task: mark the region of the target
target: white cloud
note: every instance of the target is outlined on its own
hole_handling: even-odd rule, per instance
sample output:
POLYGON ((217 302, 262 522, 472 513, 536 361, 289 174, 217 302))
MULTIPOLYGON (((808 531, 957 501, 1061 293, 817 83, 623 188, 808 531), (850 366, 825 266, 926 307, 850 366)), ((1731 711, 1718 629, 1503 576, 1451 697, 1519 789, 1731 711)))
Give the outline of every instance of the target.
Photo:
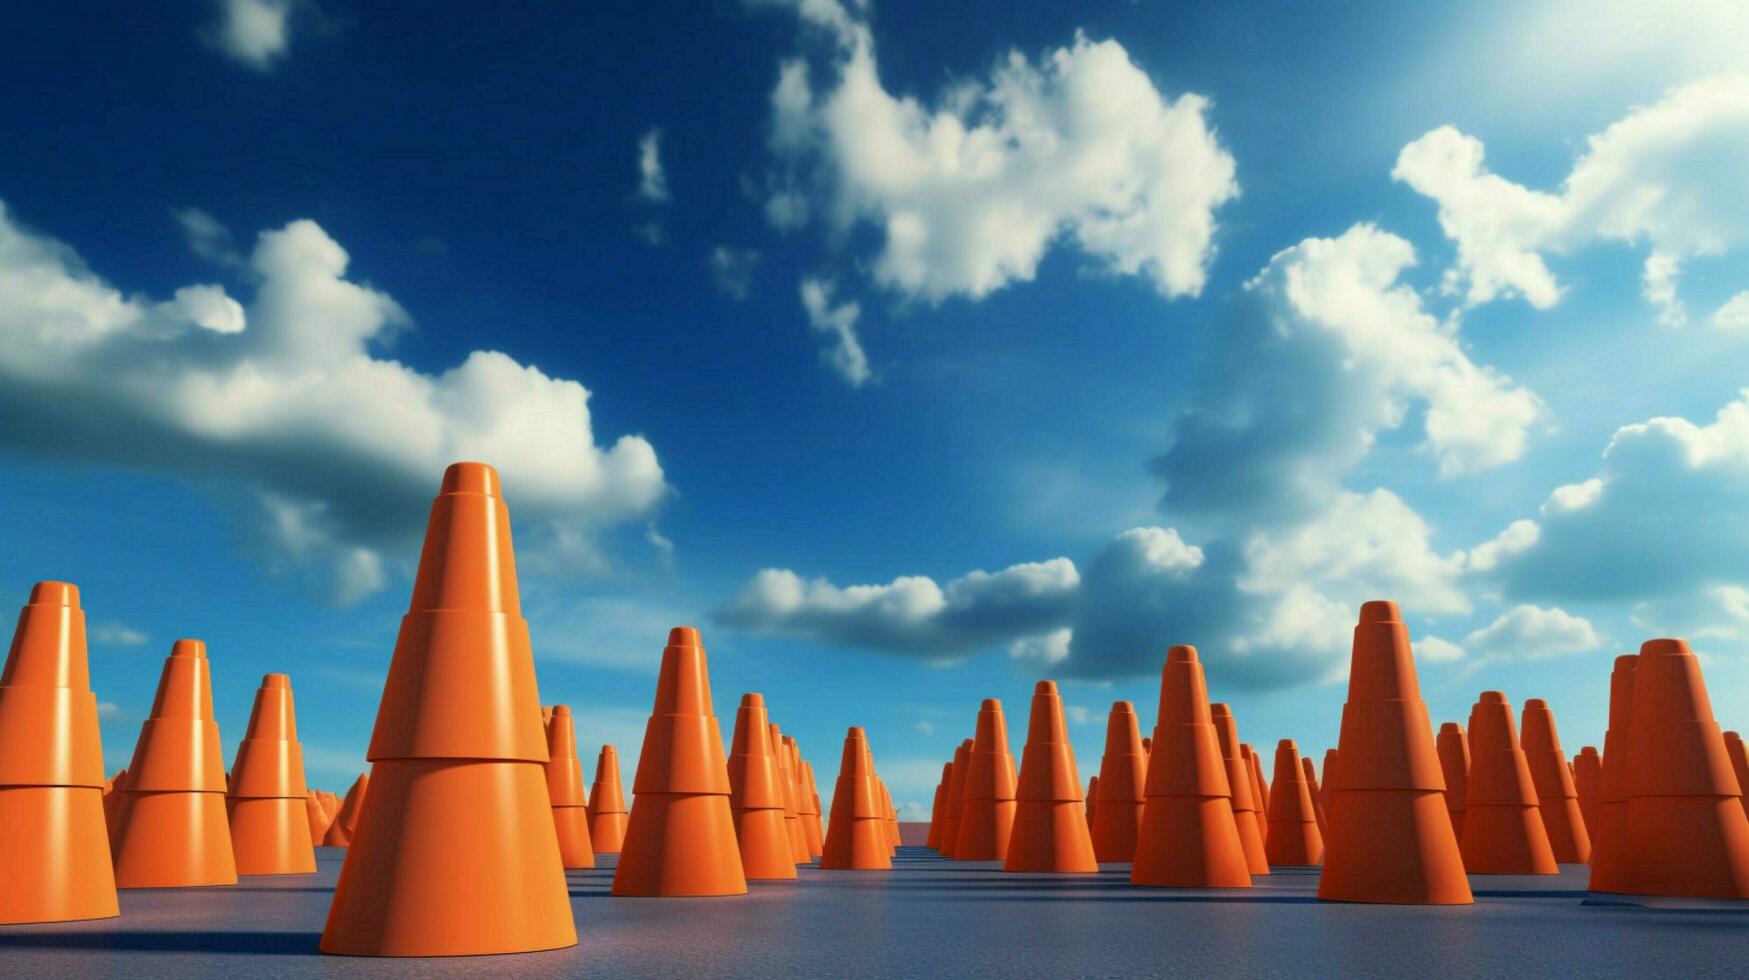
POLYGON ((1572 615, 1557 607, 1543 608, 1528 604, 1517 606, 1499 616, 1488 626, 1472 632, 1465 638, 1464 647, 1477 654, 1492 659, 1537 660, 1594 650, 1602 643, 1591 623, 1582 617, 1572 615))
POLYGON ((638 195, 645 200, 657 203, 667 202, 670 198, 667 178, 660 155, 661 128, 652 128, 640 137, 638 144, 638 170, 639 174, 638 195))
POLYGON ((90 630, 89 638, 91 642, 102 645, 123 646, 140 646, 149 642, 149 634, 119 622, 109 622, 93 625, 90 630))
POLYGON ((1536 522, 1526 519, 1520 519, 1514 521, 1495 538, 1469 550, 1466 555, 1466 564, 1470 570, 1480 572, 1491 571, 1497 567, 1502 559, 1523 552, 1535 544, 1540 534, 1540 529, 1536 522))
POLYGON ((716 286, 726 295, 738 301, 746 300, 750 295, 753 273, 764 257, 757 249, 739 249, 720 245, 713 248, 707 257, 707 265, 716 286))
MULTIPOLYGON (((1603 490, 1603 480, 1594 477, 1580 482, 1561 486, 1552 491, 1540 510, 1543 515, 1558 515, 1580 510, 1592 505, 1601 497, 1603 490)), ((1536 535, 1532 534, 1530 543, 1534 543, 1536 535)))
POLYGON ((1071 638, 1071 630, 1065 627, 1045 633, 1015 640, 1008 648, 1009 656, 1019 660, 1024 660, 1046 665, 1058 663, 1068 658, 1071 638))
POLYGON ((1459 645, 1430 634, 1421 638, 1412 644, 1417 662, 1439 663, 1454 662, 1464 658, 1465 652, 1459 645))
POLYGON ((289 17, 297 0, 217 0, 219 21, 205 30, 203 35, 207 43, 242 65, 258 71, 268 71, 286 55, 290 38, 289 17))
POLYGON ((827 335, 829 343, 821 352, 822 361, 854 389, 868 382, 871 375, 866 356, 855 330, 855 325, 860 316, 860 304, 853 301, 834 307, 831 303, 834 285, 832 281, 806 277, 800 283, 800 293, 810 326, 814 331, 827 335))
POLYGON ((116 703, 107 701, 99 701, 97 707, 98 718, 103 721, 117 721, 122 719, 124 713, 116 703))
POLYGON ((1666 324, 1680 324, 1686 316, 1677 293, 1677 273, 1686 259, 1723 254, 1749 237, 1749 185, 1741 179, 1741 161, 1749 155, 1749 76, 1698 81, 1670 91, 1653 105, 1635 109, 1590 139, 1557 193, 1536 191, 1492 173, 1484 167, 1482 142, 1447 125, 1433 130, 1404 147, 1392 175, 1438 203, 1440 224, 1457 245, 1459 260, 1448 283, 1463 288, 1471 304, 1519 294, 1539 309, 1557 302, 1561 290, 1545 262, 1546 255, 1570 253, 1598 241, 1649 246, 1641 289, 1666 324))
POLYGON ((1119 43, 1076 36, 1070 45, 1045 52, 1036 62, 1014 50, 982 78, 950 82, 933 104, 887 90, 880 77, 871 33, 856 16, 835 2, 788 4, 832 40, 823 78, 816 84, 804 59, 784 61, 773 93, 770 144, 784 174, 767 214, 781 228, 791 228, 816 212, 839 234, 863 222, 878 230, 883 244, 870 269, 876 283, 933 304, 957 295, 978 299, 1015 281, 1030 281, 1051 246, 1070 241, 1098 268, 1114 274, 1142 276, 1167 297, 1199 294, 1213 250, 1214 210, 1238 194, 1233 158, 1217 139, 1207 119, 1208 100, 1200 95, 1165 96, 1119 43), (803 189, 817 199, 814 207, 798 207, 792 197, 803 189))
POLYGON ((236 250, 230 229, 209 213, 199 208, 190 207, 173 211, 173 216, 183 231, 190 250, 198 256, 221 265, 241 268, 246 264, 244 258, 236 250))
POLYGON ((1749 291, 1744 291, 1733 296, 1713 313, 1710 319, 1713 326, 1725 329, 1738 329, 1749 328, 1749 291))
POLYGON ((387 556, 413 554, 438 476, 448 462, 475 457, 501 469, 514 514, 537 528, 563 528, 574 534, 647 517, 667 491, 653 448, 638 435, 596 445, 585 388, 493 351, 475 351, 457 366, 432 376, 372 353, 409 320, 395 299, 347 278, 348 253, 313 222, 300 220, 261 234, 249 264, 259 283, 252 302, 241 308, 217 286, 190 287, 168 303, 124 295, 85 267, 68 246, 19 227, 0 205, 0 419, 0 443, 15 445, 28 434, 34 449, 116 465, 173 470, 217 489, 245 515, 245 530, 271 569, 311 577, 320 590, 351 599, 384 582, 387 556))

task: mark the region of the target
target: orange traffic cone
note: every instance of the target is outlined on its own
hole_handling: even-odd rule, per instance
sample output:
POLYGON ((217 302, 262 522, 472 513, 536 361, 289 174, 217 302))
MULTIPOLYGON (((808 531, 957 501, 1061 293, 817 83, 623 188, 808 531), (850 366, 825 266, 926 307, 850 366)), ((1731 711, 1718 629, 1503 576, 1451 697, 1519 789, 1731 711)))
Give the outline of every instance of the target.
POLYGON ((292 689, 287 674, 266 674, 257 693, 246 735, 240 744, 231 771, 227 804, 236 870, 239 875, 315 874, 316 868, 307 809, 308 801, 301 746, 297 738, 292 689))
POLYGON ((656 697, 634 781, 634 801, 611 894, 622 896, 712 896, 746 894, 747 888, 729 802, 730 788, 719 728, 712 709, 706 656, 697 629, 679 626, 671 631, 664 653, 656 697))
POLYGON ((323 846, 349 848, 357 824, 359 811, 368 790, 369 778, 368 774, 361 774, 344 797, 323 841, 323 846))
MULTIPOLYGON (((1727 752, 1740 788, 1746 793, 1741 798, 1746 814, 1749 814, 1749 756, 1738 733, 1734 731, 1725 731, 1724 735, 1727 752)), ((1583 804, 1583 793, 1580 798, 1583 804)))
MULTIPOLYGON (((1323 762, 1323 766, 1319 776, 1320 803, 1324 810, 1327 824, 1331 813, 1333 801, 1333 789, 1332 782, 1334 769, 1338 756, 1337 749, 1327 749, 1323 762)), ((1328 847, 1328 835, 1325 843, 1328 847)))
POLYGON ((981 706, 963 794, 963 804, 954 857, 960 860, 1005 860, 1015 809, 1016 776, 1008 743, 1005 721, 1000 700, 985 699, 981 706))
POLYGON ((1457 839, 1462 839, 1466 806, 1470 755, 1467 735, 1462 726, 1453 722, 1442 723, 1437 736, 1437 751, 1445 783, 1445 802, 1457 839))
POLYGON ((1557 863, 1586 863, 1590 860, 1591 847, 1589 835, 1578 801, 1574 778, 1561 747, 1552 712, 1543 699, 1528 699, 1523 708, 1521 742, 1536 791, 1540 815, 1557 863))
POLYGON ((926 841, 926 847, 939 850, 946 795, 952 772, 952 762, 943 763, 941 779, 934 791, 930 824, 926 841))
MULTIPOLYGON (((798 779, 798 814, 810 861, 823 853, 823 831, 820 821, 819 804, 810 762, 800 757, 798 745, 795 756, 799 764, 798 779)), ((793 738, 789 740, 794 747, 795 743, 793 738)))
POLYGON ((771 728, 761 693, 744 693, 738 709, 728 766, 731 808, 744 872, 748 880, 795 879, 796 873, 791 838, 786 827, 784 790, 778 756, 771 742, 771 728))
POLYGON ((102 788, 105 782, 96 697, 90 689, 85 623, 77 588, 67 582, 36 583, 20 615, 0 682, 0 883, 0 925, 109 918, 118 915, 116 883, 109 857, 102 788))
POLYGON ((1315 819, 1320 835, 1320 852, 1322 847, 1322 838, 1327 832, 1326 816, 1321 799, 1321 790, 1312 761, 1309 757, 1302 757, 1301 762, 1303 779, 1311 796, 1315 819))
POLYGON ((1235 718, 1228 705, 1214 702, 1210 707, 1211 718, 1218 739, 1231 792, 1230 805, 1234 814, 1236 827, 1251 875, 1265 875, 1269 873, 1269 861, 1265 853, 1262 823, 1265 815, 1256 795, 1256 786, 1247 756, 1242 752, 1235 718))
POLYGON ((1053 681, 1037 682, 1029 716, 1028 732, 1017 782, 1017 804, 1003 870, 1018 872, 1098 873, 1098 866, 1085 816, 1076 762, 1067 731, 1062 700, 1053 681))
POLYGON ((201 640, 177 640, 164 668, 151 714, 142 727, 117 819, 117 833, 110 842, 117 885, 124 888, 235 885, 238 878, 229 825, 225 811, 225 778, 221 763, 219 729, 213 717, 209 663, 201 640))
POLYGON ((1084 805, 1084 814, 1091 836, 1096 810, 1099 777, 1095 775, 1089 778, 1084 805))
POLYGON ((124 766, 111 780, 109 786, 103 797, 103 809, 107 834, 104 849, 108 850, 108 839, 113 838, 116 828, 116 822, 127 779, 127 771, 124 766))
POLYGON ((1749 823, 1741 802, 1741 791, 1713 713, 1698 659, 1681 639, 1653 639, 1642 644, 1635 672, 1626 777, 1626 841, 1632 855, 1633 881, 1638 894, 1737 899, 1749 898, 1749 823))
POLYGON ((785 835, 790 847, 792 866, 810 864, 811 857, 807 852, 806 840, 800 826, 799 801, 794 778, 790 768, 790 757, 779 726, 771 722, 768 729, 770 742, 773 748, 775 764, 778 770, 779 788, 783 796, 785 835))
POLYGON ((939 850, 944 857, 954 858, 963 808, 965 782, 970 769, 970 755, 974 740, 965 739, 955 751, 948 793, 945 799, 944 825, 939 850))
POLYGON ((1262 809, 1261 813, 1265 814, 1265 818, 1260 824, 1260 833, 1267 840, 1267 827, 1266 816, 1270 799, 1270 785, 1263 775, 1259 756, 1255 749, 1247 743, 1241 743, 1241 755, 1248 765, 1253 778, 1254 798, 1262 809))
POLYGON ((1634 855, 1628 845, 1626 776, 1635 679, 1638 655, 1628 654, 1616 657, 1612 669, 1608 719, 1598 787, 1597 819, 1590 825, 1593 849, 1588 890, 1611 893, 1631 893, 1635 891, 1634 855))
POLYGON ((846 736, 820 863, 820 868, 838 870, 881 870, 891 868, 887 830, 875 779, 869 763, 871 758, 864 729, 851 726, 846 736))
POLYGON ((802 864, 808 864, 820 852, 819 843, 813 839, 814 824, 810 810, 816 810, 806 780, 798 742, 794 737, 785 735, 783 739, 783 748, 787 754, 789 773, 794 789, 796 804, 796 829, 800 833, 803 844, 800 852, 802 864))
POLYGON ((1134 706, 1130 701, 1116 701, 1110 709, 1100 774, 1094 778, 1098 785, 1097 800, 1090 790, 1089 805, 1095 808, 1092 823, 1092 840, 1098 860, 1105 862, 1127 862, 1134 859, 1139 826, 1144 806, 1143 790, 1147 777, 1148 755, 1144 747, 1134 706))
POLYGON ((1598 819, 1597 810, 1602 767, 1601 758, 1594 746, 1583 746, 1573 763, 1573 778, 1581 812, 1589 833, 1595 828, 1598 819))
POLYGON ((496 470, 482 463, 457 463, 448 468, 432 507, 408 611, 403 617, 366 757, 373 765, 319 947, 326 953, 377 956, 434 956, 522 952, 572 946, 576 937, 547 785, 548 752, 528 630, 521 614, 510 520, 496 470))
POLYGON ((893 804, 889 788, 877 778, 877 782, 881 798, 885 825, 886 823, 889 856, 894 856, 900 839, 896 810, 893 804))
POLYGON ((1312 866, 1321 863, 1323 855, 1323 841, 1317 822, 1310 788, 1306 782, 1296 743, 1285 739, 1278 743, 1268 821, 1270 825, 1267 847, 1269 864, 1284 866, 1312 866))
POLYGON ((1465 869, 1472 874, 1559 874, 1540 814, 1534 782, 1514 726, 1510 706, 1502 691, 1484 691, 1472 711, 1469 724, 1472 758, 1467 790, 1464 833, 1460 840, 1465 869))
POLYGON ((1152 737, 1144 737, 1142 740, 1144 753, 1151 753, 1153 741, 1152 737))
POLYGON ((1362 605, 1353 643, 1348 698, 1344 708, 1336 758, 1327 757, 1324 786, 1331 796, 1326 815, 1330 830, 1318 895, 1323 900, 1399 904, 1471 904, 1473 900, 1444 798, 1444 782, 1425 705, 1421 699, 1408 633, 1394 602, 1370 601, 1362 605))
POLYGON ((318 844, 323 840, 332 821, 317 791, 311 790, 306 795, 305 804, 306 814, 312 845, 318 844))
POLYGON ((599 752, 596 775, 589 795, 587 809, 590 821, 591 842, 595 853, 618 854, 623 844, 628 811, 624 801, 616 746, 606 743, 599 752))
POLYGON ((1131 876, 1131 884, 1172 887, 1251 887, 1249 867, 1231 804, 1231 784, 1210 709, 1203 672, 1193 646, 1175 646, 1169 649, 1163 672, 1157 725, 1144 790, 1145 804, 1131 876))
POLYGON ((595 865, 580 763, 577 753, 574 718, 568 705, 552 706, 546 726, 549 761, 546 766, 546 779, 561 860, 565 869, 593 869, 595 865))

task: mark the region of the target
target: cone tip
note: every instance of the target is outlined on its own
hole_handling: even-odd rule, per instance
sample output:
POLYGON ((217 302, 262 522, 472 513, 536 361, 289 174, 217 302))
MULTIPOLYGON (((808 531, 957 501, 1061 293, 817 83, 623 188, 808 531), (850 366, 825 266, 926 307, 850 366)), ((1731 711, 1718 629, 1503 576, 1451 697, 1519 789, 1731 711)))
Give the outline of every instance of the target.
POLYGON ((1195 647, 1190 645, 1176 645, 1169 648, 1167 660, 1168 663, 1197 663, 1197 652, 1195 647))
POLYGON ((787 746, 793 746, 797 745, 795 737, 790 735, 782 735, 782 743, 787 746))
POLYGON ((56 605, 69 607, 75 609, 79 608, 79 595, 77 586, 67 582, 55 581, 42 581, 35 584, 30 594, 29 605, 56 605))
POLYGON ((866 733, 864 728, 860 726, 850 726, 847 731, 847 738, 852 739, 866 739, 866 733))
POLYGON ((267 673, 263 678, 260 686, 264 689, 289 689, 291 685, 289 675, 282 673, 267 673))
POLYGON ((671 629, 667 645, 671 647, 698 647, 702 645, 700 633, 697 628, 689 626, 676 626, 671 629))
POLYGON ((1058 688, 1055 682, 1051 680, 1040 680, 1035 686, 1035 694, 1044 695, 1054 695, 1058 694, 1058 688))
POLYGON ((1617 671, 1633 670, 1637 662, 1637 654, 1623 654, 1617 656, 1614 661, 1613 669, 1617 671))
POLYGON ((1594 756, 1598 755, 1598 749, 1594 746, 1587 745, 1582 747, 1579 754, 1582 756, 1594 756))
POLYGON ((617 749, 615 745, 608 743, 601 746, 600 754, 605 757, 617 757, 617 749))
POLYGON ((562 717, 570 717, 572 713, 570 708, 566 705, 562 704, 556 704, 552 710, 552 714, 555 719, 562 717))
POLYGON ((757 692, 748 692, 743 694, 740 705, 747 708, 758 707, 764 707, 764 700, 762 694, 757 692))
POLYGON ((1121 700, 1113 702, 1111 709, 1112 713, 1120 713, 1135 714, 1135 709, 1133 703, 1127 700, 1121 700))
POLYGON ((1549 712, 1549 708, 1545 699, 1537 698, 1529 698, 1524 702, 1523 709, 1527 712, 1537 712, 1542 713, 1549 712))
POLYGON ((1439 734, 1443 735, 1448 734, 1462 734, 1462 728, 1457 722, 1443 722, 1439 730, 1439 734))
POLYGON ((1277 751, 1290 750, 1297 759, 1299 755, 1296 742, 1292 739, 1285 738, 1278 741, 1277 751))
POLYGON ((1478 702, 1480 704, 1504 704, 1508 703, 1504 692, 1495 690, 1481 692, 1478 702))
POLYGON ((999 712, 1003 709, 999 699, 987 698, 982 701, 981 706, 981 711, 988 711, 999 712))
POLYGON ((491 496, 501 496, 499 476, 495 468, 485 463, 464 461, 452 464, 446 469, 440 490, 440 494, 469 493, 491 496))
POLYGON ((1640 648, 1640 656, 1658 656, 1662 657, 1690 655, 1690 649, 1685 640, 1678 638, 1659 638, 1645 641, 1640 648))
POLYGON ((171 656, 188 656, 205 659, 207 655, 205 644, 202 640, 182 638, 174 642, 171 656))
POLYGON ((1232 712, 1228 704, 1220 702, 1211 702, 1209 706, 1212 715, 1225 717, 1232 716, 1232 712))
POLYGON ((1397 605, 1394 601, 1386 600, 1372 600, 1363 603, 1360 610, 1359 620, 1360 624, 1393 622, 1400 621, 1400 613, 1397 605))

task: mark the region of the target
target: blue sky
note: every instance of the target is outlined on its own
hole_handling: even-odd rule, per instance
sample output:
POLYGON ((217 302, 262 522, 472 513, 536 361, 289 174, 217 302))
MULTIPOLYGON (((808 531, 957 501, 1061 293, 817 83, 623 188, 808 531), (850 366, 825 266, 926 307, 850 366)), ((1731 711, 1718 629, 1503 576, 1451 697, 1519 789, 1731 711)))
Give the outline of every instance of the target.
POLYGON ((1294 737, 1314 757, 1335 740, 1348 636, 1360 600, 1395 597, 1409 617, 1434 720, 1462 719, 1480 689, 1550 700, 1572 752, 1601 738, 1609 658, 1654 635, 1686 635, 1702 652, 1723 722, 1749 690, 1749 220, 1742 161, 1749 150, 1749 15, 1737 4, 1469 4, 973 4, 752 0, 629 9, 590 4, 516 14, 464 3, 399 13, 336 0, 228 0, 118 12, 105 5, 27 4, 0 15, 0 459, 0 585, 20 603, 35 579, 68 578, 83 587, 110 767, 125 763, 172 639, 208 640, 223 733, 234 746, 262 672, 292 673, 312 781, 341 790, 362 759, 431 494, 447 461, 480 457, 504 472, 544 698, 573 704, 585 753, 614 740, 631 772, 666 628, 703 627, 724 725, 740 692, 758 689, 828 779, 845 725, 863 724, 900 803, 925 806, 941 762, 972 728, 979 697, 1003 697, 1018 741, 1033 681, 1062 680, 1085 776, 1096 770, 1108 703, 1128 697, 1150 724, 1165 647, 1195 643, 1248 742, 1294 737))

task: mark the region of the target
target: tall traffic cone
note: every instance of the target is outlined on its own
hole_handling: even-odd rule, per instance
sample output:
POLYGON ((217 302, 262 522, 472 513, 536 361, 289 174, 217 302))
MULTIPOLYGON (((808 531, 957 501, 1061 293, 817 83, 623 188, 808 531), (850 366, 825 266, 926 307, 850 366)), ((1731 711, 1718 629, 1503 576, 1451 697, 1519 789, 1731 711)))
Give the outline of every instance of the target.
POLYGON ((1591 847, 1589 835, 1577 797, 1573 773, 1562 750, 1552 713, 1544 699, 1526 700, 1522 715, 1521 741, 1535 787, 1541 818, 1557 863, 1586 863, 1590 860, 1591 847))
POLYGON ((963 804, 954 857, 960 860, 1005 860, 1016 804, 1016 777, 1001 704, 997 699, 985 699, 981 706, 963 794, 963 804))
POLYGON ((706 656, 697 629, 679 626, 671 631, 664 653, 657 692, 634 782, 634 801, 611 894, 622 896, 714 896, 746 894, 747 888, 729 802, 730 788, 719 728, 712 709, 706 656))
POLYGON ((864 728, 851 726, 846 735, 819 867, 834 870, 883 870, 891 867, 887 830, 874 775, 870 763, 871 758, 864 728))
POLYGON ((245 739, 240 743, 231 771, 227 803, 236 870, 239 875, 313 874, 316 870, 308 813, 307 787, 289 677, 280 673, 265 674, 256 696, 245 739))
POLYGON ((1741 802, 1742 794, 1711 706, 1698 659, 1681 639, 1653 639, 1642 644, 1635 672, 1626 777, 1626 840, 1632 854, 1635 891, 1649 895, 1739 899, 1749 898, 1749 823, 1741 802))
POLYGON ((1268 821, 1270 825, 1267 847, 1269 864, 1284 866, 1315 866, 1323 860, 1323 842, 1317 821, 1312 798, 1295 742, 1285 739, 1278 743, 1268 821))
POLYGON ((623 844, 628 811, 624 800, 616 746, 604 743, 599 753, 595 778, 590 790, 587 809, 589 815, 592 847, 596 853, 618 854, 623 844))
POLYGON ((1231 804, 1231 784, 1210 709, 1203 672, 1193 646, 1174 646, 1169 649, 1163 671, 1157 725, 1144 790, 1145 804, 1131 876, 1131 884, 1172 887, 1251 887, 1249 867, 1231 804))
POLYGON ((1017 785, 1017 804, 1003 870, 1014 872, 1098 873, 1098 866, 1085 816, 1076 762, 1067 731, 1062 700, 1054 681, 1038 681, 1032 701, 1028 729, 1017 785))
POLYGON ((1327 826, 1326 815, 1321 800, 1321 792, 1319 783, 1312 761, 1309 757, 1301 757, 1302 777, 1311 796, 1315 819, 1320 835, 1320 852, 1322 847, 1322 837, 1327 834, 1327 826))
POLYGON ((1393 601, 1370 601, 1362 605, 1354 636, 1348 693, 1334 766, 1327 755, 1324 788, 1332 795, 1326 814, 1330 830, 1317 897, 1323 900, 1399 904, 1471 904, 1473 900, 1444 798, 1445 789, 1426 706, 1421 699, 1408 632, 1393 601))
POLYGON ((1268 875, 1270 863, 1265 853, 1262 823, 1265 815, 1256 795, 1256 786, 1247 756, 1242 752, 1235 718, 1229 706, 1223 703, 1212 703, 1210 707, 1210 715, 1218 739, 1231 793, 1230 801, 1240 842, 1245 854, 1249 873, 1253 875, 1268 875))
POLYGON ((1749 753, 1746 753, 1745 746, 1738 733, 1734 731, 1725 731, 1724 736, 1728 756, 1740 787, 1745 793, 1741 798, 1747 816, 1749 814, 1749 753))
MULTIPOLYGON (((1116 701, 1110 709, 1100 774, 1095 778, 1099 785, 1097 804, 1093 817, 1092 838, 1097 859, 1104 862, 1128 862, 1134 859, 1139 826, 1145 804, 1143 791, 1147 778, 1148 754, 1144 748, 1134 705, 1128 701, 1116 701)), ((1090 807, 1094 805, 1094 796, 1089 794, 1090 807)))
POLYGON ((1526 875, 1555 874, 1560 873, 1540 815, 1534 783, 1527 760, 1516 733, 1509 702, 1501 691, 1484 691, 1471 711, 1469 726, 1472 756, 1467 789, 1464 832, 1460 840, 1465 869, 1472 874, 1503 874, 1526 875))
POLYGON ((796 879, 796 866, 785 816, 785 796, 778 756, 771 743, 771 728, 762 694, 745 693, 738 708, 728 765, 730 802, 743 869, 748 880, 796 879))
POLYGON ((349 789, 336 814, 323 841, 323 846, 349 848, 357 826, 359 811, 368 790, 369 774, 361 774, 349 789))
POLYGON ((952 762, 943 763, 942 776, 934 791, 930 824, 925 846, 930 849, 939 849, 944 817, 945 799, 952 772, 952 762))
POLYGON ((1588 890, 1609 893, 1631 893, 1635 890, 1634 855, 1627 842, 1627 772, 1628 750, 1632 738, 1631 727, 1635 678, 1638 654, 1627 654, 1616 657, 1612 668, 1608 717, 1598 790, 1597 818, 1591 826, 1593 849, 1588 890))
POLYGON ((1598 818, 1597 810, 1602 767, 1601 758, 1594 746, 1583 746, 1573 763, 1573 775, 1575 788, 1581 812, 1589 833, 1596 827, 1598 818))
POLYGON ((792 866, 810 864, 810 856, 807 852, 806 841, 800 826, 799 803, 795 780, 790 770, 790 757, 784 744, 784 738, 778 725, 771 722, 768 727, 770 744, 773 748, 774 760, 779 773, 779 788, 783 796, 785 834, 791 853, 792 866))
POLYGON ((1442 724, 1437 736, 1437 751, 1445 783, 1445 801, 1455 835, 1462 840, 1466 807, 1470 754, 1467 735, 1462 726, 1454 722, 1447 722, 1442 724))
POLYGON ((963 808, 964 788, 970 765, 970 754, 974 740, 966 739, 956 748, 951 768, 949 790, 944 802, 945 809, 942 837, 938 850, 945 857, 954 858, 963 808))
POLYGON ((563 867, 567 869, 593 869, 595 865, 580 762, 577 752, 574 717, 567 705, 552 706, 546 728, 549 760, 546 766, 546 778, 554 825, 563 867))
POLYGON ((117 832, 110 842, 117 886, 125 888, 235 885, 238 875, 225 808, 225 779, 221 761, 219 729, 213 718, 210 669, 204 644, 199 640, 177 640, 164 668, 151 713, 142 726, 117 819, 117 832))
POLYGON ((794 739, 790 737, 790 743, 795 750, 795 757, 798 764, 798 814, 810 861, 823 853, 823 829, 820 822, 819 804, 810 762, 800 757, 799 748, 794 739))
POLYGON ((312 845, 321 844, 332 821, 318 792, 312 789, 306 794, 305 809, 312 845))
POLYGON ((577 941, 547 783, 548 750, 528 630, 520 605, 510 520, 496 469, 476 462, 450 465, 432 507, 407 615, 403 616, 367 756, 373 764, 321 941, 323 953, 377 956, 432 956, 522 952, 572 946, 577 941))
POLYGON ((90 688, 85 624, 77 588, 66 582, 37 582, 21 612, 0 682, 0 883, 0 925, 109 918, 118 915, 116 884, 109 854, 102 788, 105 782, 96 697, 90 688))

